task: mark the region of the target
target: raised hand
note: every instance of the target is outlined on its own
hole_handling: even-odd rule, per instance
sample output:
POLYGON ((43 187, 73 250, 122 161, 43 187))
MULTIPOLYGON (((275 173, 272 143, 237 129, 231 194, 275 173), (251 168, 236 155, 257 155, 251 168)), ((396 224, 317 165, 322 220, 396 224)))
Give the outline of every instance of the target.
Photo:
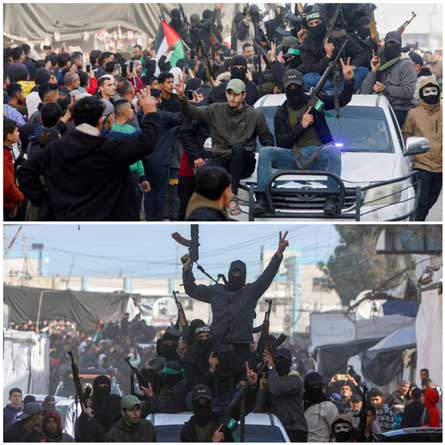
POLYGON ((354 74, 355 66, 351 65, 350 62, 351 58, 349 56, 345 65, 343 58, 340 58, 340 60, 343 72, 344 79, 348 81, 353 79, 354 78, 354 74))
POLYGON ((371 65, 372 71, 377 72, 381 65, 381 60, 376 53, 374 49, 372 52, 372 54, 373 56, 371 60, 371 65))
POLYGON ((145 87, 147 88, 142 89, 140 93, 138 95, 138 101, 139 105, 143 110, 145 115, 146 114, 150 113, 154 113, 157 111, 156 104, 156 100, 155 98, 151 96, 150 87, 145 87))
POLYGON ((245 363, 246 370, 246 374, 248 379, 248 382, 250 386, 254 386, 256 385, 258 381, 258 377, 256 373, 252 370, 251 370, 247 361, 245 363))
POLYGON ((289 245, 289 243, 287 239, 286 241, 287 234, 288 236, 288 231, 285 232, 283 236, 281 230, 279 233, 279 243, 277 251, 278 254, 282 256, 285 250, 289 245))

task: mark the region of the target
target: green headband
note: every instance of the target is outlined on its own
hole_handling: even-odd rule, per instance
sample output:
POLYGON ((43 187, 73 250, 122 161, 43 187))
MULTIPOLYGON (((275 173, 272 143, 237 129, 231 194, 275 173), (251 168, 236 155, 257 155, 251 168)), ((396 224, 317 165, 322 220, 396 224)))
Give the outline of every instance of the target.
POLYGON ((299 49, 297 48, 289 48, 286 54, 287 55, 293 55, 297 56, 302 54, 301 53, 299 49))
POLYGON ((183 369, 179 370, 176 370, 171 368, 165 367, 163 370, 163 374, 172 375, 178 375, 183 373, 183 369))

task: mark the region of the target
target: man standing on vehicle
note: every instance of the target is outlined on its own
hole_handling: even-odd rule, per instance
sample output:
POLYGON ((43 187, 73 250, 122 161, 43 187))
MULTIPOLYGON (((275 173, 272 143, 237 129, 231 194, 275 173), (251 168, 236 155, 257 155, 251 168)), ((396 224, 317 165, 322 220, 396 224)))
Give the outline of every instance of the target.
MULTIPOLYGON (((323 111, 336 108, 334 97, 323 92, 319 94, 319 99, 323 105, 323 110, 311 109, 307 104, 309 97, 305 92, 305 85, 303 76, 299 71, 291 69, 284 73, 283 83, 287 99, 277 110, 274 117, 274 124, 277 147, 261 148, 258 166, 258 190, 263 193, 271 175, 273 169, 316 170, 328 171, 340 177, 341 173, 341 152, 336 148, 323 111)), ((350 102, 354 89, 354 67, 350 65, 350 59, 346 63, 340 58, 345 81, 343 90, 338 99, 340 108, 346 105, 350 102)), ((324 211, 329 216, 336 216, 336 197, 329 195, 325 202, 324 211)), ((254 214, 261 215, 268 208, 263 194, 259 192, 257 207, 254 214)), ((335 194, 338 187, 333 180, 328 180, 328 191, 335 194)))
POLYGON ((419 96, 421 100, 420 105, 409 111, 403 129, 403 133, 405 140, 411 136, 426 137, 429 141, 431 146, 428 152, 414 157, 413 162, 413 167, 417 172, 421 182, 419 201, 415 216, 415 221, 425 221, 430 209, 433 207, 439 196, 442 188, 442 138, 443 134, 442 129, 442 111, 440 101, 440 90, 439 85, 432 75, 423 79, 420 83, 419 96))
POLYGON ((227 284, 217 284, 209 286, 203 285, 196 285, 192 270, 192 262, 190 256, 186 255, 182 257, 183 267, 183 280, 185 292, 192 298, 211 304, 212 310, 212 318, 211 331, 216 346, 227 351, 231 351, 236 359, 237 367, 233 373, 237 373, 238 369, 244 370, 245 362, 250 354, 250 345, 253 341, 253 323, 257 302, 270 286, 280 266, 284 252, 289 244, 286 239, 287 231, 283 236, 280 231, 278 248, 270 263, 255 282, 246 284, 246 264, 239 260, 231 263, 228 276, 227 284))

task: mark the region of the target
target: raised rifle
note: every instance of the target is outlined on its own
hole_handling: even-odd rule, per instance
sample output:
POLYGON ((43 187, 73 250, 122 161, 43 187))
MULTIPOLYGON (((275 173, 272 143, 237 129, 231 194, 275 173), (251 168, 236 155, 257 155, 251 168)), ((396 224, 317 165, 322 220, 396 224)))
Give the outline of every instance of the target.
POLYGON ((309 108, 314 109, 320 112, 323 110, 324 105, 322 101, 317 97, 322 90, 329 77, 333 71, 343 52, 347 44, 347 40, 345 40, 342 45, 335 58, 331 61, 317 84, 310 92, 310 97, 304 112, 305 114, 309 108))
POLYGON ((379 39, 379 34, 378 34, 374 11, 372 11, 370 17, 370 38, 373 44, 373 48, 376 52, 378 51, 379 39))
POLYGON ((178 313, 179 325, 183 330, 187 328, 188 326, 188 322, 182 304, 179 300, 177 296, 178 293, 175 291, 173 291, 173 296, 177 307, 178 313))
POLYGON ((401 35, 405 31, 407 27, 414 19, 417 15, 413 10, 411 13, 412 14, 411 18, 407 20, 398 28, 398 31, 401 35))
POLYGON ((205 270, 197 261, 199 260, 199 224, 191 224, 191 239, 189 240, 183 237, 179 232, 175 232, 171 235, 174 240, 183 246, 188 248, 190 257, 193 263, 195 263, 198 270, 205 275, 212 281, 217 284, 219 279, 222 278, 225 285, 226 283, 225 277, 222 274, 218 275, 218 280, 216 280, 209 274, 205 270))
POLYGON ((265 348, 265 340, 268 335, 269 337, 269 332, 270 322, 269 322, 272 304, 272 299, 265 300, 268 304, 268 308, 265 314, 260 337, 257 346, 257 348, 256 352, 261 358, 265 348))
POLYGON ((72 351, 66 353, 70 356, 71 362, 72 376, 74 384, 76 396, 76 408, 77 406, 77 401, 79 401, 81 408, 83 414, 87 406, 87 400, 89 396, 91 389, 89 389, 88 393, 83 391, 82 386, 80 380, 78 367, 74 359, 72 351))
POLYGON ((149 386, 150 382, 146 379, 142 375, 138 369, 132 365, 130 361, 130 357, 126 357, 125 361, 129 366, 132 372, 136 377, 138 381, 139 388, 142 389, 142 386, 146 388, 149 386))
POLYGON ((327 31, 325 36, 323 40, 323 44, 326 44, 329 40, 335 27, 337 21, 342 8, 342 4, 337 4, 336 8, 327 28, 327 31))

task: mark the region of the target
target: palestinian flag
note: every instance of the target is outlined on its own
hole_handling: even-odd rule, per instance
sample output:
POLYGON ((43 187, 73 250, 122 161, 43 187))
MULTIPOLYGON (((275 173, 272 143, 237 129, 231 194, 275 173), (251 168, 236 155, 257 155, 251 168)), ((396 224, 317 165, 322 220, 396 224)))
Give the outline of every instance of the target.
POLYGON ((175 67, 178 60, 185 58, 185 51, 183 43, 178 33, 169 25, 168 25, 163 18, 161 21, 161 25, 158 30, 154 43, 154 47, 157 55, 156 60, 158 61, 162 55, 166 52, 169 46, 176 43, 176 47, 174 51, 170 53, 167 59, 170 63, 172 67, 175 67))

